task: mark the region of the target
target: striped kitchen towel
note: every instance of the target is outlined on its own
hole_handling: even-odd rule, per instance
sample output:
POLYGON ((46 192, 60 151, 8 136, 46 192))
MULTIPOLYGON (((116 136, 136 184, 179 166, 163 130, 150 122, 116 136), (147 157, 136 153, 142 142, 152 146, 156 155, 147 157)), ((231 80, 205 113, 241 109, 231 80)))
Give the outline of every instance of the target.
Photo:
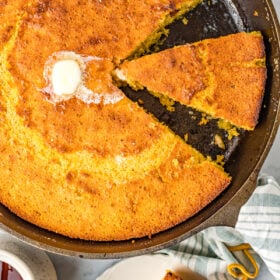
POLYGON ((236 228, 243 236, 246 241, 250 244, 266 264, 270 271, 275 277, 276 279, 280 279, 280 187, 273 177, 266 175, 261 175, 258 180, 258 186, 253 194, 246 204, 242 207, 238 217, 236 228))
POLYGON ((171 255, 178 259, 189 268, 210 280, 257 279, 258 272, 260 267, 266 264, 268 269, 275 278, 280 280, 280 187, 272 177, 267 175, 261 175, 258 180, 258 186, 246 204, 241 208, 235 229, 228 227, 212 227, 202 231, 197 234, 170 248, 160 251, 160 253, 171 255))

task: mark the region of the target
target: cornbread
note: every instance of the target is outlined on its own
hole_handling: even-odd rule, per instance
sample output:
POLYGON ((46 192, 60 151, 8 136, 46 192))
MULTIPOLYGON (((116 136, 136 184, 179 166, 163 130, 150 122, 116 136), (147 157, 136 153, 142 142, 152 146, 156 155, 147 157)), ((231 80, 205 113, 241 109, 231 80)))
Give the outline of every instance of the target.
POLYGON ((163 280, 181 280, 183 279, 179 276, 170 271, 168 271, 164 277, 163 280))
POLYGON ((92 56, 104 59, 110 62, 104 67, 103 61, 95 66, 101 78, 97 79, 94 91, 98 93, 106 93, 110 84, 108 80, 103 81, 102 77, 111 72, 115 64, 129 56, 138 55, 158 38, 163 32, 164 27, 180 14, 196 6, 202 0, 178 0, 174 1, 168 0, 161 1, 157 0, 145 1, 138 0, 132 1, 115 0, 111 1, 61 1, 46 1, 48 0, 20 2, 12 0, 4 2, 0 7, 1 19, 1 26, 0 49, 12 36, 12 45, 8 55, 8 59, 14 78, 18 78, 39 88, 43 88, 45 83, 42 73, 45 63, 52 54, 62 51, 71 51, 84 56, 92 56), (12 22, 8 26, 6 22, 12 22))
POLYGON ((254 32, 248 33, 243 32, 213 39, 207 39, 196 43, 179 46, 153 54, 142 57, 132 61, 125 61, 115 72, 118 79, 127 83, 135 89, 147 88, 152 93, 161 98, 161 96, 168 97, 181 103, 206 113, 216 118, 220 118, 230 122, 234 125, 249 130, 253 130, 257 123, 264 92, 266 78, 265 55, 264 45, 262 36, 260 32, 254 32))
POLYGON ((120 61, 138 54, 151 44, 163 30, 164 26, 180 14, 198 4, 198 0, 172 1, 117 1, 4 1, 0 6, 0 78, 0 138, 0 177, 0 202, 20 217, 42 228, 74 238, 99 241, 122 240, 151 235, 180 223, 199 211, 223 191, 230 182, 230 178, 221 167, 209 161, 130 100, 113 84, 111 72, 120 61), (69 73, 70 78, 76 77, 71 87, 66 87, 59 79, 68 79, 67 75, 56 73, 57 69, 66 65, 74 67, 69 73))

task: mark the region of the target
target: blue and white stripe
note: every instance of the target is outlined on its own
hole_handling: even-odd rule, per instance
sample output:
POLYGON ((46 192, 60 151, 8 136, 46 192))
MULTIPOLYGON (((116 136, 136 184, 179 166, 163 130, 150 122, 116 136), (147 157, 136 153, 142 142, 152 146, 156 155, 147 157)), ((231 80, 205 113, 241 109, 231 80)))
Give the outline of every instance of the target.
POLYGON ((253 194, 246 204, 241 209, 236 226, 236 229, 242 234, 244 238, 261 257, 266 264, 272 274, 276 279, 280 279, 280 187, 272 176, 262 175, 258 180, 264 184, 259 186, 258 186, 253 194))
POLYGON ((234 246, 243 243, 243 237, 231 227, 211 227, 185 240, 179 244, 170 248, 161 251, 159 252, 174 256, 189 268, 204 276, 209 280, 234 280, 227 272, 227 268, 228 264, 239 262, 237 260, 227 248, 226 245, 234 246))
POLYGON ((234 263, 239 263, 244 264, 248 269, 248 259, 241 253, 233 253, 229 251, 227 246, 236 246, 245 243, 249 243, 253 249, 252 254, 259 266, 262 266, 264 261, 268 269, 275 278, 280 280, 280 187, 272 177, 265 175, 261 175, 258 180, 259 184, 251 197, 248 201, 241 209, 235 229, 228 227, 211 227, 185 240, 176 246, 161 251, 159 252, 174 256, 191 269, 204 276, 209 280, 234 280, 227 272, 227 265, 234 263))

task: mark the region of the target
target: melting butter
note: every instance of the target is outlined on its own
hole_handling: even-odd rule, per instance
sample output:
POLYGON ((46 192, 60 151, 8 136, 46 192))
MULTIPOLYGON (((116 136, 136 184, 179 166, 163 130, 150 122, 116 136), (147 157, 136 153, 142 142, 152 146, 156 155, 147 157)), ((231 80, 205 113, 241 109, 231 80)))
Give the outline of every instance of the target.
POLYGON ((82 81, 82 71, 79 64, 74 60, 68 59, 66 60, 61 60, 56 62, 53 67, 51 78, 54 94, 61 96, 62 95, 73 95, 76 91, 82 81))
MULTIPOLYGON (((84 56, 71 51, 60 51, 52 54, 47 60, 45 64, 43 75, 47 85, 42 91, 43 92, 49 95, 49 101, 52 103, 56 103, 69 100, 74 97, 82 101, 87 104, 99 104, 101 103, 105 105, 116 103, 123 99, 125 95, 117 87, 107 92, 97 92, 85 86, 85 77, 87 74, 87 68, 89 63, 99 63, 107 59, 94 56, 84 56)), ((100 77, 90 77, 92 80, 100 77)))

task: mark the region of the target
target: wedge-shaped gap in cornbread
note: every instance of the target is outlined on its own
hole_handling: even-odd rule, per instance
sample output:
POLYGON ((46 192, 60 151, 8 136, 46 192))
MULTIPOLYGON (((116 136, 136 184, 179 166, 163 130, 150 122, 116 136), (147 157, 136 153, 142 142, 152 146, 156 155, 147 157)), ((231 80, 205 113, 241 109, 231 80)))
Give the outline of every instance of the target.
POLYGON ((245 21, 245 17, 240 17, 240 12, 233 2, 228 0, 223 1, 207 0, 203 0, 196 8, 184 14, 165 27, 165 31, 157 42, 149 47, 146 52, 141 54, 141 56, 148 54, 153 53, 176 46, 182 45, 199 41, 202 39, 213 38, 243 31, 252 31, 245 21))
POLYGON ((202 153, 206 157, 211 157, 212 160, 216 161, 222 158, 222 163, 226 163, 241 141, 245 134, 245 131, 234 126, 227 122, 223 122, 222 120, 215 119, 208 115, 200 112, 192 108, 183 105, 178 102, 173 102, 173 104, 167 106, 163 104, 158 97, 151 94, 145 89, 136 91, 127 86, 121 87, 127 97, 136 102, 148 112, 161 122, 168 126, 172 131, 183 139, 187 143, 202 153), (220 137, 223 144, 219 144, 214 138, 220 137))

